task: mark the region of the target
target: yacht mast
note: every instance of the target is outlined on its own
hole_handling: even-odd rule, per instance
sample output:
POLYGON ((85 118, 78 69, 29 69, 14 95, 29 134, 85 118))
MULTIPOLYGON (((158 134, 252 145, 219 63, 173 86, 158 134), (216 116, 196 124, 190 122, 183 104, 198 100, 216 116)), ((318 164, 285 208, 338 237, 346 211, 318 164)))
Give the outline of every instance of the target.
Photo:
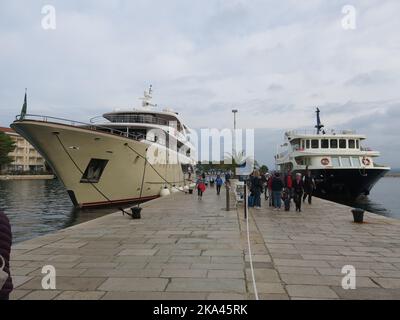
POLYGON ((317 125, 315 127, 317 130, 317 134, 320 134, 321 129, 325 126, 321 123, 320 118, 320 111, 318 107, 316 108, 317 120, 317 125))

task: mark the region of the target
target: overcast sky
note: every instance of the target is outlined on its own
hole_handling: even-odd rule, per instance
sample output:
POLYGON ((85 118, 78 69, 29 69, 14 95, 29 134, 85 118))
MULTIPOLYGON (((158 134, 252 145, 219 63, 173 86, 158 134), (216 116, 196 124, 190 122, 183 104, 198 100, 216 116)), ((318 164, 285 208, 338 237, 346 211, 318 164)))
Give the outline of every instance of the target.
POLYGON ((314 108, 318 105, 322 112, 322 119, 327 128, 354 129, 368 135, 368 145, 383 152, 379 162, 400 168, 400 121, 400 0, 327 1, 315 0, 300 1, 296 0, 269 1, 263 0, 170 0, 150 1, 94 0, 72 1, 1 0, 0 5, 0 126, 8 126, 20 111, 23 101, 24 87, 28 88, 28 112, 70 118, 83 121, 118 107, 137 106, 143 91, 151 83, 154 88, 154 100, 162 106, 171 107, 180 113, 189 126, 197 128, 206 127, 219 128, 232 127, 232 108, 238 108, 238 126, 242 128, 256 128, 256 157, 260 162, 272 165, 276 145, 282 141, 284 130, 314 126, 314 108), (44 30, 42 26, 42 6, 50 4, 56 9, 56 30, 44 30), (342 7, 351 4, 356 10, 356 29, 344 29, 342 7))

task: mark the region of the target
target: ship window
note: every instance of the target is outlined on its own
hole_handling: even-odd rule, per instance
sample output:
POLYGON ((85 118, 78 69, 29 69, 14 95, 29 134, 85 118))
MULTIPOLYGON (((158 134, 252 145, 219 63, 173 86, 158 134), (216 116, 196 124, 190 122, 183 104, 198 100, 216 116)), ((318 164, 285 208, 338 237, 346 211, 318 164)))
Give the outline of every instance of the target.
POLYGON ((332 165, 332 166, 336 167, 340 167, 340 164, 339 157, 331 157, 332 165))
POLYGON ((353 157, 351 158, 353 166, 356 167, 360 167, 361 165, 360 158, 358 157, 353 157))
POLYGON ((360 148, 359 145, 359 140, 356 140, 356 148, 359 149, 360 148))
POLYGON ((346 141, 345 139, 340 139, 339 142, 339 147, 342 149, 346 148, 346 144, 347 146, 346 141))
POLYGON ((100 179, 104 170, 104 169, 108 162, 108 160, 98 159, 91 159, 80 181, 82 183, 95 183, 99 182, 100 179))
POLYGON ((347 142, 349 143, 349 148, 350 148, 354 149, 355 147, 355 140, 351 139, 347 142))
POLYGON ((338 149, 338 140, 336 139, 331 139, 330 142, 330 148, 336 149, 337 147, 338 149))
POLYGON ((311 146, 314 150, 315 149, 319 148, 319 140, 315 139, 311 140, 311 146))
POLYGON ((310 149, 310 140, 306 140, 306 149, 310 149))
POLYGON ((321 142, 321 148, 327 149, 328 147, 329 149, 329 140, 327 139, 322 139, 321 142))
POLYGON ((346 167, 350 167, 351 165, 350 158, 348 157, 341 157, 341 162, 342 166, 346 167))
POLYGON ((301 149, 304 149, 305 147, 305 141, 303 140, 301 140, 301 149))

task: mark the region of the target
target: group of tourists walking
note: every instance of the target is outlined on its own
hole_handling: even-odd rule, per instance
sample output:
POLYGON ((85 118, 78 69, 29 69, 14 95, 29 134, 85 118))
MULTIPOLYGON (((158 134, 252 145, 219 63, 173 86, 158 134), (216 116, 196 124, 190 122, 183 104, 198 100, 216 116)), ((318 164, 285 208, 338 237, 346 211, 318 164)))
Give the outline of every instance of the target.
MULTIPOLYGON (((198 176, 198 178, 196 182, 196 187, 198 194, 198 199, 201 200, 204 193, 208 184, 208 181, 205 173, 202 173, 202 174, 198 176)), ((214 183, 216 187, 216 191, 217 195, 220 195, 222 184, 223 186, 224 182, 220 175, 218 174, 215 179, 210 180, 210 184, 214 185, 214 183)), ((230 174, 229 172, 225 174, 225 183, 228 184, 230 183, 230 174)))
POLYGON ((308 198, 308 203, 312 204, 312 196, 315 189, 315 181, 311 174, 311 172, 307 170, 303 178, 301 172, 294 175, 289 171, 285 174, 281 175, 280 171, 269 174, 260 175, 259 171, 255 170, 250 176, 249 182, 250 194, 248 201, 250 207, 255 207, 255 209, 261 209, 261 195, 264 191, 265 199, 269 201, 269 206, 278 211, 281 210, 283 204, 285 210, 289 211, 290 209, 292 198, 295 204, 296 212, 301 212, 302 203, 308 198))
MULTIPOLYGON (((261 196, 264 192, 265 199, 273 209, 279 212, 283 206, 286 212, 290 210, 292 199, 295 205, 296 212, 302 212, 302 204, 307 199, 309 204, 312 204, 312 198, 315 187, 315 181, 308 169, 303 177, 301 173, 293 174, 290 170, 283 174, 277 172, 262 174, 256 169, 249 177, 247 184, 249 188, 248 206, 253 207, 257 210, 261 209, 261 196)), ((208 184, 208 180, 204 172, 198 178, 196 182, 196 187, 198 194, 198 199, 201 200, 208 184)), ((212 184, 216 186, 216 194, 220 195, 221 188, 224 182, 220 175, 217 175, 212 184)), ((225 184, 229 187, 230 181, 230 173, 225 173, 225 184)))

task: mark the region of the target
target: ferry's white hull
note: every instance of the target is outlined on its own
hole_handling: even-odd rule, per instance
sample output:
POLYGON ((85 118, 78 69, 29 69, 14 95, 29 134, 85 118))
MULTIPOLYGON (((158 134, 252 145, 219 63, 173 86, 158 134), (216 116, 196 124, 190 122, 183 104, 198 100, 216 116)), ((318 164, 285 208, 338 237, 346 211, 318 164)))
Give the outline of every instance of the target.
POLYGON ((11 127, 30 142, 43 156, 54 171, 57 176, 65 186, 75 206, 84 207, 95 206, 142 201, 158 197, 165 186, 169 188, 174 184, 176 188, 183 187, 186 183, 182 167, 179 163, 169 164, 150 164, 144 160, 148 144, 121 136, 114 135, 98 131, 63 124, 29 120, 15 121, 11 127), (106 164, 98 181, 83 181, 82 177, 93 159, 98 159, 106 164))

